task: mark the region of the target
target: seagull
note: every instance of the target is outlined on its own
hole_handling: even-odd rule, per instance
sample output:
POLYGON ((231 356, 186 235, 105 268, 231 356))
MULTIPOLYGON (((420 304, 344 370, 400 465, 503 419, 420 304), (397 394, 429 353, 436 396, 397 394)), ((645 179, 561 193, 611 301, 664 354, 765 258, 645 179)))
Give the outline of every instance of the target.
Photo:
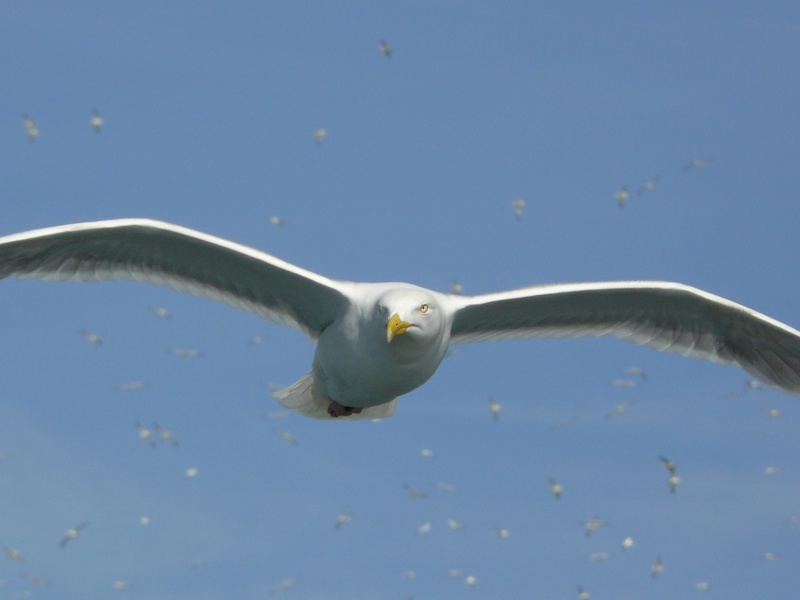
POLYGON ((279 429, 275 429, 274 432, 280 440, 284 441, 292 445, 298 445, 298 441, 293 434, 287 431, 279 429))
POLYGON ((80 332, 84 337, 87 342, 88 343, 99 346, 103 344, 102 338, 98 335, 91 331, 83 328, 80 332))
POLYGON ((39 134, 39 131, 36 123, 29 115, 23 115, 23 124, 25 128, 28 139, 32 144, 36 139, 39 134))
POLYGON ((352 521, 352 512, 343 513, 338 516, 334 524, 335 529, 339 529, 346 523, 352 521))
POLYGON ((685 171, 688 171, 705 166, 709 162, 712 160, 710 156, 707 158, 702 158, 694 159, 687 163, 683 165, 682 169, 685 171))
POLYGON ((420 499, 426 498, 429 496, 424 492, 418 490, 409 484, 404 482, 403 487, 407 492, 411 498, 420 499))
POLYGON ((328 134, 328 132, 323 128, 317 128, 314 133, 317 145, 321 145, 324 139, 328 134))
POLYGON ((605 526, 609 524, 607 522, 595 516, 594 518, 584 521, 581 524, 583 525, 585 532, 585 537, 589 538, 595 530, 597 530, 601 526, 605 526))
POLYGON ((268 597, 273 597, 284 591, 285 591, 292 587, 299 581, 300 581, 300 577, 296 576, 291 578, 290 578, 283 581, 275 587, 268 593, 268 597))
POLYGON ((7 546, 4 547, 6 557, 13 561, 21 563, 26 561, 22 554, 21 551, 15 548, 11 548, 7 546))
POLYGON ((163 307, 154 306, 149 309, 156 316, 168 320, 172 319, 172 315, 169 310, 163 307))
POLYGON ((98 110, 94 109, 91 116, 90 123, 95 133, 99 133, 104 123, 104 121, 98 110))
POLYGON ((621 543, 622 550, 626 550, 632 548, 635 544, 634 540, 631 536, 627 536, 621 543))
POLYGON ((617 201, 617 203, 620 208, 624 207, 625 203, 629 196, 629 192, 627 186, 624 186, 614 194, 617 201))
POLYGON ((361 283, 331 279, 293 265, 258 250, 180 226, 147 219, 122 219, 53 227, 0 237, 0 278, 11 276, 61 281, 131 280, 156 284, 222 301, 270 320, 295 327, 317 343, 310 372, 293 384, 273 393, 282 405, 307 416, 324 419, 347 417, 374 419, 393 415, 398 397, 417 389, 433 376, 452 344, 514 338, 612 336, 660 350, 742 367, 750 375, 791 394, 800 395, 800 332, 776 320, 731 301, 684 284, 659 281, 629 281, 551 284, 475 296, 441 293, 406 283, 361 283))
POLYGON ((680 477, 677 474, 677 469, 674 463, 669 459, 665 457, 661 456, 659 460, 664 468, 668 469, 669 475, 668 480, 667 480, 670 487, 670 491, 674 494, 677 490, 677 486, 681 481, 680 477))
POLYGON ((559 483, 553 478, 549 479, 550 490, 556 499, 560 499, 563 492, 563 486, 559 483))
POLYGON ((130 382, 125 382, 117 385, 117 390, 124 391, 135 391, 143 388, 147 384, 143 381, 132 381, 130 382))
POLYGON ((88 522, 82 522, 66 532, 64 536, 59 543, 59 547, 65 547, 68 542, 78 537, 81 531, 88 526, 88 522))
POLYGON ((140 439, 144 441, 151 447, 155 447, 156 443, 155 439, 151 431, 139 422, 136 422, 135 425, 140 439))
POLYGON ((522 218, 523 212, 523 208, 527 203, 522 199, 516 199, 511 203, 515 217, 518 221, 522 218))
POLYGON ((651 567, 651 577, 655 579, 663 572, 664 568, 663 562, 661 558, 658 558, 655 562, 651 567))
POLYGON ((191 348, 179 348, 174 348, 170 351, 172 354, 181 358, 195 358, 203 356, 202 352, 199 350, 191 348))
POLYGON ((610 420, 617 416, 622 414, 628 410, 634 403, 633 399, 625 402, 619 403, 609 412, 605 416, 606 420, 610 420))
POLYGON ((660 179, 660 176, 655 176, 643 184, 641 188, 640 187, 636 194, 641 195, 653 189, 660 179))
POLYGON ((175 438, 171 431, 165 429, 157 423, 153 423, 153 428, 158 435, 160 441, 171 444, 174 447, 180 446, 178 442, 175 438))
POLYGON ((379 48, 387 58, 391 58, 392 52, 393 52, 393 48, 385 41, 381 41, 379 45, 379 48))
POLYGON ((489 402, 489 407, 492 417, 494 421, 498 421, 502 405, 498 402, 492 397, 490 397, 489 402))

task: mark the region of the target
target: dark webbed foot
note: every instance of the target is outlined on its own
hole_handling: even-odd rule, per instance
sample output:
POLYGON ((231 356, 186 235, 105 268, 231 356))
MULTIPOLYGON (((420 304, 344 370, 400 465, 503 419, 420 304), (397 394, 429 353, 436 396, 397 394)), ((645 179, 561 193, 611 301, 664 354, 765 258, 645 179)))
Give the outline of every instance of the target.
POLYGON ((360 407, 352 407, 344 406, 333 400, 331 400, 329 405, 327 409, 328 414, 334 418, 338 418, 344 416, 349 416, 353 414, 361 413, 363 409, 360 407))

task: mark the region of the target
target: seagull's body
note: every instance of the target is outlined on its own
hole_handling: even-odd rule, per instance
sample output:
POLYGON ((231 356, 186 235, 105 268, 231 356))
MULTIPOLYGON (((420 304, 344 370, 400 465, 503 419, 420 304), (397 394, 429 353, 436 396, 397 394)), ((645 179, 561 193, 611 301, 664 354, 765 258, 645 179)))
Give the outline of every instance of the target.
POLYGON ((375 418, 393 415, 396 398, 424 384, 436 371, 451 344, 513 338, 612 336, 654 348, 725 364, 735 363, 752 375, 791 394, 800 395, 800 331, 733 302, 683 284, 654 281, 630 281, 541 285, 511 291, 474 296, 441 293, 406 283, 360 283, 331 279, 294 266, 261 251, 175 225, 144 219, 123 219, 61 226, 0 237, 0 278, 11 276, 63 281, 93 281, 123 279, 156 284, 221 301, 276 322, 296 327, 317 343, 311 372, 292 385, 275 393, 283 405, 308 416, 325 419, 346 416, 375 418))

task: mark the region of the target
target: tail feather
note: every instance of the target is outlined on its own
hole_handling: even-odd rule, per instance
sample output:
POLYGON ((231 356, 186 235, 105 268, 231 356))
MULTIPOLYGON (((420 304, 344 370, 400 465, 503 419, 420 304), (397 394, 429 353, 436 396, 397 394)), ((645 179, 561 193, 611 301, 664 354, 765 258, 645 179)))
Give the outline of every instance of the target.
MULTIPOLYGON (((272 396, 279 400, 280 404, 284 407, 295 411, 307 417, 324 420, 334 420, 327 411, 330 400, 326 398, 320 398, 313 392, 314 382, 313 373, 309 372, 299 380, 287 387, 274 391, 272 396)), ((393 416, 397 399, 395 398, 389 402, 379 405, 365 408, 359 413, 355 413, 347 417, 340 418, 340 420, 352 420, 379 419, 393 416)))

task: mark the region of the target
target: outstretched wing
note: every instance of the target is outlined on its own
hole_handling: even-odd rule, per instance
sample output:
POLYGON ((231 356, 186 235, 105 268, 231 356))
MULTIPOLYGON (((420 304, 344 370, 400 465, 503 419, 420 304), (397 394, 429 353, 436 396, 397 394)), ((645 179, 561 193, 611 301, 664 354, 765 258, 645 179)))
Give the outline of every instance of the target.
POLYGON ((557 337, 612 336, 663 351, 668 351, 725 364, 735 363, 754 376, 787 392, 800 396, 800 332, 780 322, 738 304, 695 288, 677 283, 648 281, 564 284, 536 286, 507 292, 470 297, 451 297, 455 304, 450 343, 529 337, 557 337))
POLYGON ((33 278, 62 281, 93 281, 126 279, 165 286, 223 302, 276 322, 297 327, 313 339, 343 310, 348 301, 344 291, 348 283, 335 281, 299 268, 258 250, 175 225, 147 219, 122 219, 61 226, 31 231, 0 238, 0 278, 15 275, 19 278, 33 278))

